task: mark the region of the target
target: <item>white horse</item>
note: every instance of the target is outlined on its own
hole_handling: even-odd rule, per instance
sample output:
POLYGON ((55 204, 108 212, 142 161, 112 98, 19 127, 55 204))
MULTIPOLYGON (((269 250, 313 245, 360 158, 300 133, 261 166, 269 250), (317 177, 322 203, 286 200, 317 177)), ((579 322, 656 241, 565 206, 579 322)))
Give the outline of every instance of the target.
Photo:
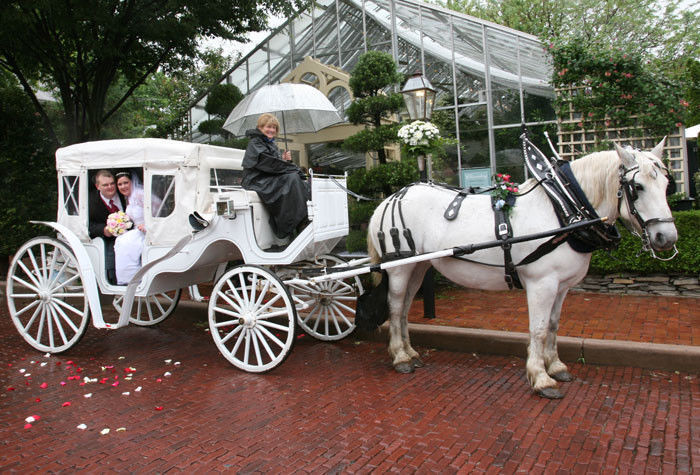
MULTIPOLYGON (((656 251, 672 249, 677 239, 677 233, 665 196, 667 184, 666 169, 660 159, 664 140, 649 152, 627 150, 616 146, 616 151, 598 152, 572 162, 571 169, 581 188, 600 217, 607 217, 611 224, 619 217, 641 235, 646 233, 650 247, 656 251), (627 182, 636 199, 630 199, 626 193, 619 193, 627 182)), ((526 368, 527 378, 534 391, 541 396, 552 398, 562 397, 556 381, 571 381, 573 377, 558 357, 556 338, 562 305, 568 290, 586 276, 591 257, 591 253, 579 253, 565 243, 535 261, 517 268, 520 280, 527 294, 530 338, 526 368)), ((465 287, 490 290, 507 290, 503 268, 504 258, 502 249, 498 247, 479 251, 469 256, 470 260, 491 264, 487 266, 450 257, 406 264, 388 269, 388 307, 390 322, 389 352, 396 370, 405 373, 423 365, 418 354, 410 345, 406 314, 430 264, 450 280, 465 287)), ((442 187, 422 184, 409 187, 401 201, 401 211, 406 228, 411 230, 417 254, 495 240, 494 217, 489 196, 467 196, 456 219, 448 222, 442 215, 457 193, 442 187)), ((532 234, 561 227, 549 198, 541 186, 518 198, 510 216, 514 237, 532 234)), ((384 212, 382 229, 386 237, 386 254, 396 251, 389 236, 391 204, 388 198, 375 211, 368 228, 368 249, 373 262, 380 262, 378 233, 384 212)), ((512 261, 517 264, 547 239, 543 238, 512 245, 512 261)), ((523 184, 521 191, 535 186, 534 179, 523 184)), ((401 251, 408 251, 405 240, 401 238, 401 251)))

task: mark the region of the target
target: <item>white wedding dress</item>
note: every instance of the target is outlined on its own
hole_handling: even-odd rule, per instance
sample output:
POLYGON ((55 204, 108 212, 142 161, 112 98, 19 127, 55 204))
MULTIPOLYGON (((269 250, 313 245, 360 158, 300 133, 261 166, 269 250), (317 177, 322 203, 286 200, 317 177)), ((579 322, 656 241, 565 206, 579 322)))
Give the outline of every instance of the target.
POLYGON ((132 229, 121 235, 116 238, 114 246, 115 256, 115 266, 117 281, 119 285, 127 285, 136 272, 142 267, 142 252, 145 239, 145 233, 139 230, 137 226, 144 223, 144 194, 142 188, 134 187, 131 194, 128 198, 128 204, 125 212, 131 219, 133 223, 132 229))

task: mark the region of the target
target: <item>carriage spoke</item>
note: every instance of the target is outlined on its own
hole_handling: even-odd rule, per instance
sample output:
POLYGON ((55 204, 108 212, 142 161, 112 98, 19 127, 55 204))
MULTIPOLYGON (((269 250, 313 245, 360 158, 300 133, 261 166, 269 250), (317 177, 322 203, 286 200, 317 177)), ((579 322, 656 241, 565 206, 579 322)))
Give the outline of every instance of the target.
POLYGON ((46 312, 47 332, 49 339, 49 346, 53 348, 55 346, 54 339, 53 325, 52 320, 52 316, 50 310, 50 309, 47 304, 46 308, 46 312))
POLYGON ((45 305, 41 304, 41 315, 39 321, 39 325, 38 327, 36 341, 40 343, 42 337, 45 320, 46 314, 46 310, 45 305))
POLYGON ((256 360, 259 365, 263 364, 263 362, 260 351, 259 338, 258 333, 254 330, 256 329, 251 329, 249 332, 251 336, 251 338, 253 342, 253 346, 256 358, 258 358, 256 360))
MULTIPOLYGON (((225 294, 225 292, 221 290, 217 291, 217 295, 222 297, 227 303, 238 310, 238 311, 242 311, 241 307, 225 294)), ((233 293, 235 298, 240 301, 244 300, 240 296, 236 288, 232 286, 231 282, 229 280, 228 285, 230 289, 231 289, 233 293)))
POLYGON ((54 250, 53 257, 50 267, 51 271, 51 275, 48 283, 48 287, 51 288, 53 287, 68 265, 68 261, 65 259, 61 267, 58 271, 54 271, 54 267, 58 250, 54 250))
POLYGON ((40 301, 38 300, 34 300, 31 302, 21 310, 15 313, 15 317, 18 317, 27 311, 33 308, 38 305, 39 305, 40 301))
POLYGON ((333 302, 333 304, 349 312, 354 313, 355 311, 354 309, 340 302, 333 302))
POLYGON ((75 313, 78 315, 82 315, 83 313, 84 312, 77 309, 71 305, 61 300, 58 299, 53 301, 55 303, 65 308, 66 309, 75 313))
POLYGON ((60 306, 56 305, 51 306, 55 312, 58 312, 65 322, 70 326, 74 333, 79 333, 79 329, 77 328, 73 322, 67 315, 60 306))
POLYGON ((246 328, 245 331, 244 335, 245 339, 244 354, 244 364, 249 364, 250 345, 250 341, 251 337, 250 334, 250 330, 246 328))
POLYGON ((165 311, 160 302, 157 295, 155 295, 152 297, 154 303, 162 315, 165 311))
POLYGON ((53 322, 61 337, 63 344, 64 345, 68 343, 68 339, 66 337, 63 327, 60 322, 59 318, 54 308, 54 306, 49 306, 49 310, 51 314, 53 322))
MULTIPOLYGON (((240 312, 235 312, 218 306, 213 309, 217 312, 219 312, 229 316, 235 317, 236 319, 240 318, 241 314, 240 312)), ((218 323, 214 325, 220 325, 222 324, 218 323)))
MULTIPOLYGON (((11 279, 20 283, 24 286, 38 294, 40 285, 35 286, 14 275, 13 275, 11 279)), ((33 296, 30 294, 31 295, 22 294, 17 294, 15 295, 29 296, 33 296)))
POLYGON ((250 293, 249 302, 251 303, 255 301, 257 305, 256 296, 258 278, 257 274, 253 274, 250 286, 250 293))
MULTIPOLYGON (((36 277, 26 266, 21 260, 18 260, 17 263, 24 272, 34 284, 37 288, 41 286, 40 282, 36 277)), ((13 280, 16 280, 31 288, 35 288, 29 284, 15 275, 13 275, 13 280)))
POLYGON ((27 248, 27 253, 33 266, 35 271, 35 275, 39 280, 39 281, 43 280, 41 278, 42 274, 33 252, 31 248, 27 248))
MULTIPOLYGON (((40 311, 42 311, 42 307, 43 306, 39 305, 39 301, 35 301, 35 302, 38 306, 27 323, 27 324, 23 326, 23 330, 25 333, 29 333, 29 330, 39 314, 40 311)), ((26 308, 30 308, 32 307, 28 307, 26 308)))
POLYGON ((53 297, 58 298, 66 298, 79 297, 83 297, 85 294, 82 292, 77 292, 73 293, 56 293, 52 294, 53 297))
POLYGON ((277 294, 267 302, 260 308, 258 310, 259 313, 265 312, 280 299, 282 298, 282 294, 277 294))
POLYGON ((258 314, 258 319, 268 319, 281 316, 286 315, 288 314, 288 310, 285 308, 281 308, 275 311, 268 312, 262 315, 258 314))
POLYGON ((314 322, 313 331, 316 332, 318 331, 318 326, 320 322, 323 318, 323 316, 325 313, 325 308, 323 307, 321 307, 321 311, 319 315, 314 322))
POLYGON ((45 244, 42 243, 40 246, 41 255, 42 269, 42 274, 44 281, 48 281, 48 276, 46 264, 46 248, 45 244))
POLYGON ((258 322, 257 322, 259 326, 271 328, 276 330, 288 332, 289 331, 289 327, 287 326, 263 320, 258 320, 258 322))
POLYGON ((302 321, 305 325, 311 317, 318 312, 321 307, 320 306, 316 306, 311 310, 313 311, 309 312, 307 316, 302 321))
MULTIPOLYGON (((342 310, 338 308, 338 304, 333 302, 332 307, 337 311, 336 315, 340 316, 344 322, 345 323, 349 326, 353 325, 352 324, 346 317, 342 310)), ((347 310, 354 311, 348 307, 345 308, 349 309, 347 310)))
MULTIPOLYGON (((241 332, 241 331, 244 327, 240 325, 237 326, 225 336, 226 337, 221 338, 221 343, 224 344, 230 339, 234 336, 241 332)), ((233 354, 235 352, 238 347, 240 343, 240 339, 239 339, 236 344, 233 350, 233 354)))
POLYGON ((51 288, 51 292, 55 292, 62 288, 66 287, 68 285, 81 277, 77 274, 76 274, 71 277, 65 281, 61 282, 58 286, 52 288, 52 284, 48 286, 51 288))
POLYGON ((222 327, 235 325, 239 325, 239 319, 237 316, 234 320, 230 320, 219 322, 213 324, 214 328, 218 329, 222 327))
POLYGON ((255 330, 258 335, 258 337, 264 348, 266 352, 268 357, 270 360, 274 360, 275 356, 275 355, 271 349, 265 337, 260 329, 255 329, 255 330))
POLYGON ((246 289, 247 289, 244 276, 242 272, 239 275, 239 279, 241 286, 241 290, 242 298, 243 302, 247 305, 251 304, 250 303, 249 298, 248 300, 249 295, 246 289))
POLYGON ((260 305, 262 302, 264 298, 268 293, 270 286, 270 281, 266 281, 264 286, 258 298, 255 302, 254 307, 256 308, 260 307, 260 305))

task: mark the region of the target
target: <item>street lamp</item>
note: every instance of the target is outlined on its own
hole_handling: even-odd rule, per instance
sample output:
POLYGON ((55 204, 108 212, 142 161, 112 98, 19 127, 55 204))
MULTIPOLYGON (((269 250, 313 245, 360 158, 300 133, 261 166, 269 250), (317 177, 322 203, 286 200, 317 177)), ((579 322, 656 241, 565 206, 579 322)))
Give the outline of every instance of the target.
MULTIPOLYGON (((401 92, 403 96, 411 121, 421 120, 429 123, 432 114, 436 95, 436 91, 428 79, 420 73, 414 73, 407 81, 401 92)), ((425 156, 421 155, 417 158, 421 181, 428 182, 428 175, 425 164, 425 156)))
MULTIPOLYGON (((408 79, 401 92, 404 98, 411 121, 421 120, 429 123, 432 114, 436 95, 436 91, 428 79, 420 73, 415 73, 408 79)), ((424 301, 423 302, 424 318, 435 318, 435 299, 433 269, 431 266, 426 273, 422 284, 424 301)), ((425 164, 425 157, 421 154, 418 158, 418 166, 420 174, 420 178, 422 182, 428 182, 428 175, 425 164)))
POLYGON ((417 120, 430 121, 433 110, 436 92, 429 80, 420 73, 414 73, 407 81, 401 92, 408 110, 409 117, 413 121, 417 120))

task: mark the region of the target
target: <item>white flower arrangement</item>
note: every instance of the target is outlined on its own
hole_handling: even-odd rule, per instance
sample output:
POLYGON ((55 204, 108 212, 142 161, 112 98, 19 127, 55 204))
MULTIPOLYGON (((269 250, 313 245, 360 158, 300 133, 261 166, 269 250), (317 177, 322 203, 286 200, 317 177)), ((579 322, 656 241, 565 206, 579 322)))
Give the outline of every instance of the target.
POLYGON ((410 147, 429 147, 433 145, 434 141, 440 138, 439 129, 431 123, 418 120, 399 128, 398 136, 404 144, 410 147))
POLYGON ((117 236, 122 234, 133 227, 133 223, 128 215, 122 211, 111 213, 108 217, 106 224, 107 225, 107 229, 113 236, 117 236))

